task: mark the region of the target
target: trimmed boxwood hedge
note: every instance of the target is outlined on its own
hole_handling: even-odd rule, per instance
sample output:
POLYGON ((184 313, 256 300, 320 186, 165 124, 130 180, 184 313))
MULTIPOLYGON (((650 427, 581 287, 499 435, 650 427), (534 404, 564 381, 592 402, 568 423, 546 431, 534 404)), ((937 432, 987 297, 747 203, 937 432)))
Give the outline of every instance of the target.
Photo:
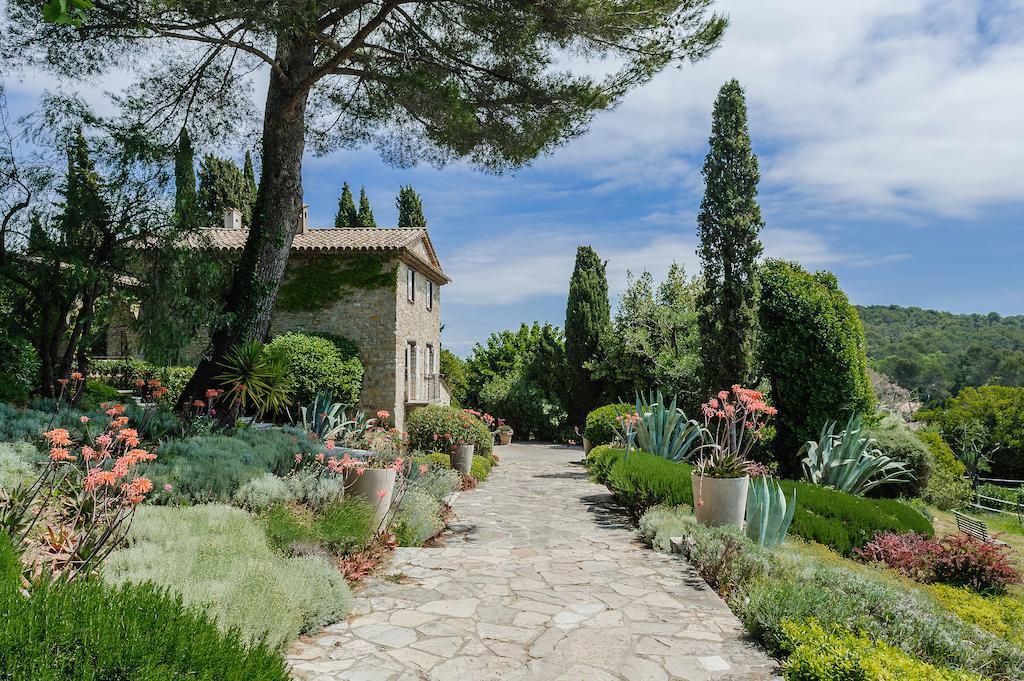
POLYGON ((616 417, 625 414, 631 414, 635 412, 635 406, 624 403, 615 403, 596 408, 587 415, 584 432, 584 436, 592 446, 604 445, 614 442, 617 431, 616 424, 616 417))
MULTIPOLYGON (((864 498, 802 482, 780 480, 781 487, 789 498, 795 488, 797 493, 797 505, 790 533, 826 545, 847 556, 868 542, 880 531, 915 532, 933 536, 934 530, 928 520, 916 510, 897 500, 864 498)), ((693 505, 693 494, 690 476, 691 468, 688 464, 672 462, 647 453, 635 452, 626 457, 625 450, 599 446, 593 450, 587 461, 593 479, 606 485, 635 521, 649 508, 658 504, 672 506, 682 504, 693 505)))

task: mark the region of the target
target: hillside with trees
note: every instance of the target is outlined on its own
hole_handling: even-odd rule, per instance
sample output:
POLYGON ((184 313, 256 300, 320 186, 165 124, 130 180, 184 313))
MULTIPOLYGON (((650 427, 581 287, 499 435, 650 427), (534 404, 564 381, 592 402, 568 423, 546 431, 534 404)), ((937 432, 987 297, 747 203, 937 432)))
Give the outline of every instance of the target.
POLYGON ((871 367, 884 373, 897 383, 912 390, 925 403, 938 403, 957 393, 964 387, 988 385, 1024 386, 1024 316, 1001 316, 995 313, 983 314, 959 314, 892 305, 892 306, 858 306, 867 341, 867 351, 871 367))

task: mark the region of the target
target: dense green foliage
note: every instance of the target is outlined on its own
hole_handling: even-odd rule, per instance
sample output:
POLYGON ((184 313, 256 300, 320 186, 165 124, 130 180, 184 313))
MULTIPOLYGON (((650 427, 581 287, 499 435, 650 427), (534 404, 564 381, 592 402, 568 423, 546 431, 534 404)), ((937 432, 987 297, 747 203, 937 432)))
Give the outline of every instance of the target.
POLYGON ((397 228, 427 228, 427 222, 424 213, 421 199, 411 185, 402 185, 396 199, 396 207, 398 211, 397 228))
POLYGON ((622 403, 616 403, 603 406, 593 410, 587 416, 585 424, 584 435, 594 447, 611 443, 615 440, 617 434, 622 432, 623 428, 617 419, 621 416, 635 414, 635 408, 632 404, 622 403))
POLYGON ((444 527, 444 521, 442 517, 442 508, 440 502, 428 494, 416 489, 411 489, 403 497, 394 518, 393 531, 400 546, 422 546, 426 541, 440 532, 444 527))
POLYGON ((104 565, 103 578, 115 583, 151 581, 158 586, 180 593, 187 604, 205 609, 224 630, 237 626, 247 641, 257 641, 265 636, 269 645, 281 649, 302 633, 316 633, 324 626, 344 618, 351 604, 351 594, 343 577, 336 567, 319 555, 284 559, 272 550, 260 525, 248 512, 222 505, 201 505, 181 508, 142 507, 137 514, 129 535, 129 546, 110 555, 104 565))
POLYGON ((970 482, 965 479, 966 468, 962 462, 958 460, 950 447, 937 431, 930 429, 918 431, 917 435, 928 448, 931 454, 932 464, 932 472, 923 494, 923 499, 941 510, 961 509, 969 503, 972 495, 970 482))
POLYGON ((36 387, 39 379, 40 361, 38 353, 29 341, 0 331, 0 401, 21 405, 25 404, 36 387))
POLYGON ((357 404, 362 384, 363 366, 358 357, 344 358, 335 343, 326 338, 298 333, 288 333, 275 337, 266 347, 267 352, 273 354, 281 353, 286 359, 289 369, 287 374, 293 383, 293 401, 299 405, 309 404, 319 392, 331 392, 334 401, 349 405, 357 404))
MULTIPOLYGON (((25 409, 0 402, 0 442, 26 441, 38 443, 44 431, 56 426, 65 427, 71 431, 73 439, 81 441, 84 430, 80 418, 85 415, 93 422, 103 422, 108 418, 103 411, 69 408, 65 401, 58 410, 54 399, 38 398, 25 409)), ((129 420, 129 426, 136 429, 144 440, 156 441, 180 430, 180 423, 174 415, 164 410, 146 410, 130 402, 125 413, 129 420)))
POLYGON ((746 105, 743 90, 737 80, 731 80, 720 88, 713 110, 709 149, 702 172, 706 187, 697 218, 701 269, 704 283, 697 301, 703 379, 702 392, 707 396, 736 384, 747 385, 754 374, 753 354, 756 331, 756 262, 763 250, 759 234, 764 225, 757 199, 757 188, 760 178, 757 158, 752 149, 748 130, 746 105))
POLYGON ((289 267, 282 282, 277 301, 277 309, 290 312, 307 311, 319 311, 340 299, 347 292, 355 290, 374 290, 396 286, 396 272, 385 267, 385 261, 374 255, 348 255, 320 256, 289 267))
POLYGON ((42 458, 42 454, 34 445, 27 442, 0 442, 0 489, 8 490, 33 481, 38 474, 34 464, 42 458))
POLYGON ((428 405, 417 409, 407 416, 405 425, 408 436, 408 445, 410 449, 428 452, 443 450, 447 451, 452 440, 444 436, 458 436, 466 438, 468 442, 475 445, 475 453, 482 456, 489 456, 493 450, 493 437, 486 425, 478 418, 456 407, 441 405, 428 405))
POLYGON ((565 337, 566 383, 568 399, 565 404, 569 427, 583 427, 586 416, 599 402, 603 386, 591 373, 586 365, 598 352, 601 339, 608 331, 610 324, 610 309, 605 264, 591 246, 578 246, 574 270, 570 278, 565 320, 565 337))
POLYGON ((222 226, 225 209, 234 208, 242 212, 243 227, 248 228, 251 224, 256 197, 256 185, 249 183, 242 169, 232 160, 207 154, 202 160, 198 175, 199 184, 198 197, 200 209, 205 212, 207 219, 207 226, 222 226))
POLYGON ((440 373, 449 391, 453 405, 461 407, 466 405, 468 385, 467 383, 465 362, 459 357, 446 348, 442 348, 439 356, 440 373))
POLYGON ((630 400, 636 394, 658 389, 668 395, 675 395, 687 414, 695 414, 699 404, 706 395, 701 391, 699 340, 696 321, 696 300, 701 282, 696 278, 687 278, 683 268, 673 262, 664 280, 656 288, 651 274, 645 271, 638 277, 627 274, 627 285, 619 300, 610 328, 602 337, 598 356, 588 363, 593 375, 604 384, 605 400, 630 400))
POLYGON ((364 187, 360 191, 359 205, 357 213, 357 226, 365 228, 372 228, 377 227, 375 219, 364 187))
POLYGON ((858 307, 868 344, 868 355, 873 367, 888 375, 899 384, 909 389, 928 404, 937 404, 964 388, 986 385, 1024 386, 1024 316, 1002 317, 996 313, 982 314, 956 314, 895 305, 858 307))
POLYGON ((282 504, 271 505, 263 518, 270 546, 287 555, 313 554, 317 551, 328 551, 335 555, 344 555, 363 547, 371 537, 374 514, 374 508, 359 498, 353 497, 328 504, 314 512, 282 504))
POLYGON ((891 417, 883 420, 878 426, 868 429, 866 435, 875 440, 875 445, 881 450, 882 454, 890 457, 896 461, 906 463, 914 477, 908 482, 881 485, 870 492, 874 496, 896 497, 901 496, 917 498, 921 496, 929 484, 934 466, 932 453, 923 440, 899 420, 891 417))
POLYGON ((57 681, 84 681, 94 679, 129 679, 169 681, 176 679, 232 681, 286 681, 290 678, 284 658, 263 644, 244 645, 237 632, 221 632, 206 614, 184 607, 181 600, 150 584, 128 584, 114 588, 93 579, 64 582, 42 582, 33 588, 31 598, 20 594, 7 569, 13 558, 5 535, 0 535, 0 610, 3 614, 3 625, 0 629, 0 678, 57 681))
MULTIPOLYGON (((916 510, 896 500, 863 498, 800 482, 780 480, 780 485, 788 499, 796 489, 798 502, 789 534, 822 543, 845 555, 869 542, 877 532, 888 530, 899 532, 912 531, 932 536, 934 531, 927 519, 916 510)), ((608 487, 635 521, 653 506, 693 505, 692 468, 688 464, 672 462, 643 452, 634 452, 626 456, 624 451, 601 446, 592 451, 587 461, 592 477, 608 487)))
POLYGON ((349 185, 346 180, 343 184, 338 207, 334 222, 334 228, 348 228, 358 226, 358 214, 349 185))
POLYGON ((923 415, 926 419, 935 424, 940 430, 944 439, 960 450, 965 428, 969 431, 980 428, 981 440, 978 444, 985 453, 991 452, 991 470, 993 477, 1024 478, 1024 387, 984 386, 976 388, 965 388, 942 407, 923 415))
POLYGON ((764 375, 771 382, 771 400, 779 412, 775 420, 776 434, 772 444, 782 471, 794 476, 799 469, 797 452, 804 442, 816 439, 823 424, 832 419, 844 423, 852 412, 870 413, 873 406, 873 395, 867 371, 863 331, 855 309, 849 303, 833 274, 826 272, 809 273, 797 264, 769 258, 762 266, 758 276, 761 294, 758 310, 760 325, 758 359, 764 375))

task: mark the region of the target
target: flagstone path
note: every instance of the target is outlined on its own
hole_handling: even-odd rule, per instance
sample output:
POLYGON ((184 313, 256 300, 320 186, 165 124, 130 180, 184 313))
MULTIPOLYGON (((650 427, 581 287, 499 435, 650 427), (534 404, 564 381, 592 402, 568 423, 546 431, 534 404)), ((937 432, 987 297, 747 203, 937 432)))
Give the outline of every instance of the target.
POLYGON ((743 638, 743 626, 684 560, 649 550, 636 543, 634 530, 612 503, 605 488, 588 482, 582 467, 572 462, 581 458, 581 450, 531 444, 499 447, 501 462, 478 489, 459 495, 453 505, 457 518, 443 537, 443 547, 397 550, 385 577, 374 581, 359 593, 351 620, 330 627, 316 637, 298 642, 288 654, 295 678, 311 681, 612 681, 648 681, 776 678, 775 662, 756 646, 743 638))

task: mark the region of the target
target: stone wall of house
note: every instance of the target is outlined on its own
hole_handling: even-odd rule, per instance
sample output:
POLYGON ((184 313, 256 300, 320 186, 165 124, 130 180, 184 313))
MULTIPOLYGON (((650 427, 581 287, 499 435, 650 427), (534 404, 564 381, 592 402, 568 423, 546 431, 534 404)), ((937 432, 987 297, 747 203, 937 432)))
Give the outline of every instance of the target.
MULTIPOLYGON (((325 332, 344 336, 358 345, 364 369, 364 376, 359 408, 371 413, 381 409, 394 410, 396 403, 394 399, 399 373, 404 369, 394 351, 396 286, 386 286, 370 289, 350 289, 327 307, 316 311, 286 311, 275 308, 270 327, 270 337, 291 331, 302 332, 325 332)), ((317 255, 292 253, 288 268, 300 267, 317 255)), ((385 271, 393 272, 398 265, 397 259, 385 264, 385 271)))
MULTIPOLYGON (((419 377, 439 374, 440 340, 440 283, 431 281, 423 272, 415 271, 415 300, 409 301, 408 278, 409 265, 403 262, 399 265, 398 288, 396 298, 396 334, 395 353, 402 363, 398 377, 398 389, 395 403, 400 406, 395 416, 396 426, 403 429, 407 409, 414 408, 415 404, 407 406, 405 373, 404 368, 406 352, 418 352, 416 359, 420 367, 419 377), (433 349, 433 366, 427 366, 428 346, 433 349), (427 301, 432 294, 432 304, 428 309, 427 301), (416 346, 410 346, 411 341, 416 346)), ((421 394, 426 392, 427 386, 425 382, 420 385, 421 394)), ((447 403, 443 392, 441 402, 447 403)))

